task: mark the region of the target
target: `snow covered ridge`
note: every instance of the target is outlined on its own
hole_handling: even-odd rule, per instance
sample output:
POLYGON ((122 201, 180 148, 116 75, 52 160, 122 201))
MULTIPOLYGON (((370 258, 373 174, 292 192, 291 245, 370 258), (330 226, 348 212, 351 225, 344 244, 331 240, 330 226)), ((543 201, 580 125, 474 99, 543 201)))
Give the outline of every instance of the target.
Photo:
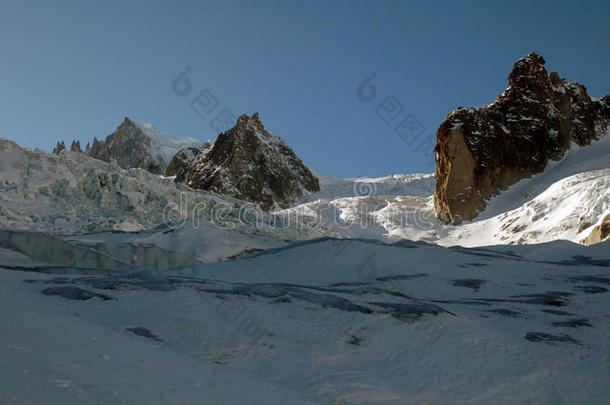
POLYGON ((167 165, 178 151, 186 147, 201 147, 204 143, 196 139, 188 137, 186 138, 174 138, 159 130, 153 127, 151 123, 140 123, 133 121, 136 126, 151 140, 149 152, 154 156, 160 156, 167 165))

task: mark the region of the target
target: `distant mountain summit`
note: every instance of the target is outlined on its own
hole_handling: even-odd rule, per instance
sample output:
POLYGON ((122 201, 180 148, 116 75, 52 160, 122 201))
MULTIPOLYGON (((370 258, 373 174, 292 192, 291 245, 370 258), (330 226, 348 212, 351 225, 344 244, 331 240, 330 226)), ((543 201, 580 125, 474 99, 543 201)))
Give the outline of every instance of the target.
POLYGON ((193 188, 207 190, 256 203, 265 211, 277 207, 286 208, 307 192, 316 192, 320 189, 317 177, 306 167, 293 151, 282 139, 266 131, 256 112, 250 117, 245 114, 239 117, 236 124, 232 129, 220 134, 212 147, 201 151, 195 155, 188 151, 181 151, 179 156, 174 157, 178 167, 191 160, 189 170, 177 176, 176 181, 183 182, 193 188))
POLYGON ((488 106, 480 108, 458 108, 448 115, 437 131, 436 158, 436 189, 434 199, 436 212, 439 219, 456 224, 473 219, 486 207, 486 201, 520 180, 544 171, 549 161, 561 159, 572 143, 583 146, 606 135, 610 126, 610 95, 598 100, 588 97, 585 86, 561 79, 556 71, 547 76, 544 59, 534 52, 516 62, 508 78, 509 87, 488 106))
MULTIPOLYGON (((99 140, 95 138, 92 145, 87 145, 84 152, 90 156, 108 162, 113 162, 126 169, 133 168, 142 168, 154 174, 163 174, 175 153, 184 147, 201 147, 203 143, 191 138, 173 138, 156 129, 150 123, 141 124, 126 117, 116 130, 104 140, 99 140)), ((53 152, 58 153, 67 148, 63 141, 57 144, 53 152)), ((81 151, 80 143, 74 141, 71 146, 71 150, 76 152, 81 151)))
POLYGON ((136 167, 144 169, 155 174, 161 174, 167 164, 161 156, 151 154, 152 139, 144 134, 140 126, 130 119, 126 117, 113 134, 109 135, 104 141, 99 141, 95 138, 88 154, 93 157, 108 162, 113 161, 123 168, 131 168, 136 167))

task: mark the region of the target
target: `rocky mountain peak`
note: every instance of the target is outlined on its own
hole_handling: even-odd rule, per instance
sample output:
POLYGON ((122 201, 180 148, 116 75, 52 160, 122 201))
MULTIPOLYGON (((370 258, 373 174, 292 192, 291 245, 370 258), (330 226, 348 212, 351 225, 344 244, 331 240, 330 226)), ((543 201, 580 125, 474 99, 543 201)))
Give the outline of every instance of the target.
POLYGON ((249 125, 255 128, 260 131, 260 135, 266 135, 268 134, 265 130, 263 125, 259 118, 259 113, 255 112, 251 117, 246 114, 242 114, 237 120, 236 127, 240 128, 244 128, 249 125))
POLYGON ((450 113, 438 129, 435 149, 437 166, 435 173, 436 181, 435 204, 437 215, 441 220, 456 223, 475 218, 486 206, 486 201, 520 180, 544 171, 549 161, 561 159, 572 142, 583 146, 606 135, 610 126, 610 97, 606 96, 600 100, 590 99, 584 86, 560 78, 556 71, 547 76, 544 58, 533 52, 516 62, 508 78, 509 87, 488 106, 480 108, 459 108, 450 113))
POLYGON ((533 52, 527 56, 520 59, 515 63, 511 72, 508 77, 508 81, 509 87, 527 87, 532 84, 543 84, 547 79, 547 73, 544 66, 546 62, 545 62, 544 58, 533 52))
MULTIPOLYGON (((258 113, 254 113, 251 117, 245 114, 238 118, 235 126, 229 130, 219 134, 212 148, 204 153, 199 152, 184 178, 176 177, 176 181, 181 181, 194 188, 208 190, 256 203, 263 209, 267 210, 276 207, 287 207, 307 192, 314 192, 319 190, 318 180, 287 145, 282 139, 266 131, 260 120, 258 113)), ((190 153, 175 158, 183 162, 189 159, 190 153)))
POLYGON ((65 142, 63 141, 58 141, 56 145, 53 150, 54 155, 55 154, 58 154, 65 150, 66 150, 65 142))
POLYGON ((82 153, 81 144, 80 146, 80 141, 73 141, 71 145, 70 150, 73 152, 77 152, 82 153))
POLYGON ((90 151, 90 156, 104 161, 117 163, 121 168, 131 168, 135 167, 142 168, 154 174, 162 174, 168 162, 164 162, 157 156, 152 156, 148 152, 151 146, 151 138, 145 135, 140 126, 127 116, 112 134, 107 137, 105 141, 97 141, 96 138, 90 151))
POLYGON ((138 124, 134 121, 128 117, 126 116, 122 122, 117 129, 119 129, 123 132, 131 132, 135 134, 139 134, 141 131, 138 124))

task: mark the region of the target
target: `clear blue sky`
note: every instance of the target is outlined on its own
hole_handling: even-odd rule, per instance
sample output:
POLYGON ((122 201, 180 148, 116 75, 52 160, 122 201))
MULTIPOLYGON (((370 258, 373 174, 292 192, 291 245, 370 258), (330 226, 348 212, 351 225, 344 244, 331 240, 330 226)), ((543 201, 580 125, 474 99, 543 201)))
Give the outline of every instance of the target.
POLYGON ((214 140, 218 132, 211 123, 224 107, 236 114, 258 112, 266 127, 286 140, 309 167, 324 175, 351 177, 432 171, 430 145, 418 147, 419 141, 432 136, 445 115, 458 106, 481 106, 490 103, 506 86, 506 78, 515 60, 533 50, 545 57, 548 71, 559 70, 560 76, 583 83, 593 97, 610 93, 610 1, 573 2, 511 1, 494 2, 318 1, 293 0, 252 2, 222 1, 3 1, 0 11, 0 81, 2 85, 0 135, 22 145, 50 150, 58 139, 87 141, 109 135, 125 116, 154 125, 172 136, 214 140), (411 146, 393 131, 404 117, 413 117, 426 128, 421 137, 411 146), (191 108, 190 102, 207 88, 219 105, 204 119, 191 108), (188 66, 192 93, 179 97, 172 89, 172 80, 188 66), (357 85, 374 72, 375 99, 367 103, 357 96, 357 85), (382 114, 389 124, 376 114, 376 107, 390 95, 403 107, 400 115, 382 114))

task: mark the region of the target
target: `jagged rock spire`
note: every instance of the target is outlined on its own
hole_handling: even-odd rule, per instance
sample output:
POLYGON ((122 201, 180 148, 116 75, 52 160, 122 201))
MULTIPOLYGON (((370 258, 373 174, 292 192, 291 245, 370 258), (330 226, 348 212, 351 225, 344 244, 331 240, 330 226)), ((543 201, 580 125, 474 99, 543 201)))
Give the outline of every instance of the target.
POLYGON ((66 149, 66 147, 64 141, 58 142, 60 141, 58 141, 55 148, 54 147, 53 152, 54 154, 58 154, 61 152, 66 149))
POLYGON ((577 83, 560 79, 556 71, 547 76, 544 58, 533 52, 517 61, 508 77, 509 86, 491 105, 481 108, 459 108, 449 114, 437 131, 436 158, 436 176, 435 209, 440 220, 456 223, 473 219, 485 208, 487 200, 522 179, 544 171, 549 161, 561 159, 571 144, 585 145, 606 134, 610 126, 610 95, 598 100, 592 100, 588 95, 585 87, 577 83))
POLYGON ((82 150, 80 145, 80 141, 74 140, 71 145, 70 150, 73 152, 78 152, 82 153, 82 150))
POLYGON ((220 134, 210 151, 203 154, 199 154, 188 171, 183 181, 193 188, 208 190, 258 204, 261 208, 266 210, 276 207, 287 207, 306 192, 312 192, 320 190, 318 180, 287 145, 282 139, 266 131, 260 120, 258 113, 254 113, 251 117, 245 114, 240 116, 232 129, 220 134))

